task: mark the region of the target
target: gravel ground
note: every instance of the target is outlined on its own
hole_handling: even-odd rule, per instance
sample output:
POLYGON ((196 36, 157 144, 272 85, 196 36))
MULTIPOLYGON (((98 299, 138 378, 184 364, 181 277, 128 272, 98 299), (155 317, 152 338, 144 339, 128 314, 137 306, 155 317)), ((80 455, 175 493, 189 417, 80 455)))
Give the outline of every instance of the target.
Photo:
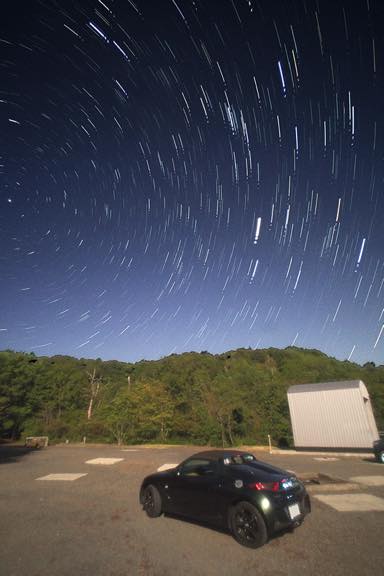
POLYGON ((259 458, 281 467, 311 476, 319 473, 344 479, 358 478, 359 482, 352 488, 347 484, 331 488, 327 484, 315 486, 311 493, 313 510, 302 525, 292 533, 284 533, 272 539, 262 549, 252 550, 240 546, 228 534, 199 525, 167 517, 148 519, 138 504, 138 490, 143 477, 165 463, 177 463, 196 451, 199 447, 140 447, 82 446, 62 445, 36 451, 27 451, 20 447, 0 446, 0 576, 118 576, 133 575, 144 576, 205 575, 236 576, 260 574, 264 576, 305 575, 327 576, 373 574, 382 574, 384 562, 384 512, 376 510, 340 512, 317 498, 316 494, 356 494, 355 502, 368 500, 366 495, 376 496, 384 504, 384 466, 374 463, 370 456, 358 457, 333 456, 338 460, 318 460, 316 455, 307 454, 254 452, 259 458), (87 474, 74 481, 38 481, 42 476, 62 473, 87 474), (85 462, 97 458, 124 458, 110 466, 89 464, 85 462), (363 484, 366 477, 371 478, 370 485, 363 484))

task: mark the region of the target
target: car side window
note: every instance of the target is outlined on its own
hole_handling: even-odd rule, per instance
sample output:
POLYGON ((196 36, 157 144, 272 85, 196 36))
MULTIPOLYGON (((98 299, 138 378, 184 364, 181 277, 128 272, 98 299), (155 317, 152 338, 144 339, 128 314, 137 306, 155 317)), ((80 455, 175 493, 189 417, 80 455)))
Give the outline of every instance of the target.
POLYGON ((217 470, 215 462, 209 460, 203 459, 191 459, 186 462, 181 468, 180 473, 182 476, 193 477, 200 477, 214 474, 217 470))

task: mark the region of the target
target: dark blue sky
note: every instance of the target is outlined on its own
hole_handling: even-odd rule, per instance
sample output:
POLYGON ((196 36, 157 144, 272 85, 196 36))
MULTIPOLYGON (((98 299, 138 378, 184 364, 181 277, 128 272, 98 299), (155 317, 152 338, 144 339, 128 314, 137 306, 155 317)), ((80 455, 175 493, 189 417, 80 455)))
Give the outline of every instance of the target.
POLYGON ((3 7, 0 28, 0 162, 1 188, 0 211, 0 347, 51 355, 56 354, 134 361, 194 350, 216 353, 239 347, 295 346, 316 348, 338 358, 383 363, 384 349, 384 114, 384 3, 380 0, 329 1, 319 0, 150 0, 24 1, 3 7))

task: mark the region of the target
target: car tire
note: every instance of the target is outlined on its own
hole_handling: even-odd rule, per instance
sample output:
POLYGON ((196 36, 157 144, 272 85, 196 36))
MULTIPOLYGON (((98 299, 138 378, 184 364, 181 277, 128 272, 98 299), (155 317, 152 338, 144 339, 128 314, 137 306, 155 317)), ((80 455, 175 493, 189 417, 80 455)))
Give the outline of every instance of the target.
POLYGON ((150 518, 154 518, 160 516, 162 512, 162 503, 160 494, 158 490, 155 486, 150 484, 144 488, 142 496, 142 502, 143 508, 146 513, 150 518))
POLYGON ((384 465, 384 451, 380 451, 382 452, 379 452, 377 458, 378 462, 383 463, 384 465))
POLYGON ((267 542, 268 536, 266 525, 262 515, 255 506, 248 502, 242 501, 235 505, 229 512, 229 523, 232 535, 237 542, 244 546, 251 548, 258 548, 262 546, 267 542))

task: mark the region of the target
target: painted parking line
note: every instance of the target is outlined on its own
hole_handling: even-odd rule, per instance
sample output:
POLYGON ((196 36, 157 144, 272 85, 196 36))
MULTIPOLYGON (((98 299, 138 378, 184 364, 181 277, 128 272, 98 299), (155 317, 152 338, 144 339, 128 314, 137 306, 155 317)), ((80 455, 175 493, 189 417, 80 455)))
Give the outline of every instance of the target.
POLYGON ((137 452, 140 450, 136 449, 123 449, 120 451, 127 452, 137 452))
POLYGON ((312 496, 316 498, 329 506, 340 512, 357 512, 380 511, 384 511, 384 499, 368 494, 358 494, 316 494, 312 496))
POLYGON ((332 457, 315 457, 314 460, 319 461, 338 461, 339 459, 340 458, 332 457))
POLYGON ((162 465, 157 469, 158 472, 163 471, 171 469, 176 467, 179 465, 176 463, 166 463, 162 465))
POLYGON ((87 473, 54 473, 42 477, 36 478, 36 480, 49 481, 74 481, 82 477, 87 475, 87 473))
POLYGON ((94 459, 88 460, 85 462, 86 464, 99 465, 112 465, 118 462, 120 462, 124 460, 123 458, 104 458, 100 457, 94 459))
POLYGON ((366 485, 367 486, 384 486, 384 475, 382 476, 377 475, 375 476, 362 476, 352 477, 350 480, 357 483, 366 485))

